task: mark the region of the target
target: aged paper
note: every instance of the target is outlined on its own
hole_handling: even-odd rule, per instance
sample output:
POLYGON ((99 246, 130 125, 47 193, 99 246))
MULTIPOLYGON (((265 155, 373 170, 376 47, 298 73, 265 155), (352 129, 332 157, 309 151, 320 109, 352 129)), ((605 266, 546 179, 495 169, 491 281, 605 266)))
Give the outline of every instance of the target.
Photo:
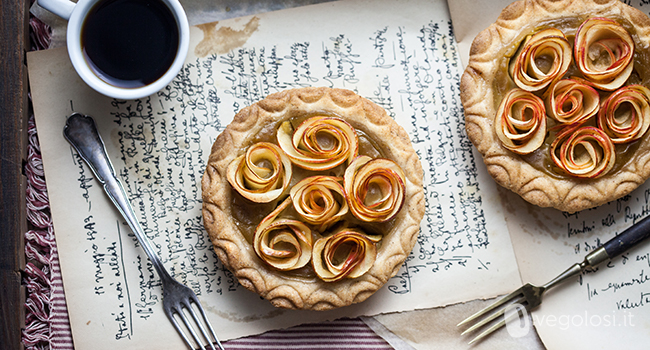
POLYGON ((30 53, 28 62, 35 109, 74 339, 77 348, 151 348, 153 340, 168 347, 181 342, 162 312, 160 283, 134 238, 89 171, 61 136, 66 116, 75 111, 95 117, 113 163, 145 230, 171 274, 197 292, 222 340, 295 324, 341 317, 428 308, 506 293, 521 282, 497 192, 464 134, 464 121, 458 93, 461 68, 445 1, 418 0, 395 2, 386 0, 334 2, 192 27, 192 48, 183 70, 168 87, 152 97, 134 101, 112 100, 94 93, 75 75, 64 49, 30 53), (330 312, 303 312, 276 309, 239 285, 216 259, 202 226, 200 181, 212 142, 237 111, 273 92, 302 86, 330 86, 350 89, 384 107, 408 132, 425 168, 426 212, 418 242, 399 274, 366 302, 330 312))
POLYGON ((495 22, 502 9, 514 1, 510 0, 456 0, 454 1, 448 1, 450 14, 458 47, 459 47, 459 54, 463 67, 467 65, 471 45, 474 38, 479 32, 486 28, 491 24, 495 22))
MULTIPOLYGON (((650 242, 645 242, 629 252, 600 267, 596 273, 587 273, 552 290, 545 295, 542 306, 532 314, 532 321, 547 349, 610 349, 614 347, 624 347, 628 349, 646 349, 650 333, 650 254, 650 242)), ((631 194, 601 207, 570 215, 551 209, 542 209, 531 205, 509 191, 501 190, 506 216, 523 281, 541 285, 547 282, 573 264, 580 261, 591 251, 650 213, 650 184, 646 183, 631 194)), ((463 34, 457 38, 461 57, 466 64, 472 39, 481 31, 494 22, 503 8, 513 1, 508 0, 488 1, 449 1, 454 30, 463 34)), ((646 1, 627 3, 649 14, 650 8, 646 1)))

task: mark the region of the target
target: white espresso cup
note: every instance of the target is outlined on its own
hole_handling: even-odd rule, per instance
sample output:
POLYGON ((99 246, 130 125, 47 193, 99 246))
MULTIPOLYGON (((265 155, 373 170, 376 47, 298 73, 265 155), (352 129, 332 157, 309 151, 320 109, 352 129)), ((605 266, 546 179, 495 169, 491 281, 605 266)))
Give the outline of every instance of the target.
POLYGON ((171 82, 183 66, 189 47, 189 25, 184 9, 178 0, 80 0, 76 3, 68 0, 37 0, 40 6, 68 21, 66 39, 69 56, 76 71, 86 84, 101 94, 117 99, 137 99, 151 95, 161 90, 171 82))

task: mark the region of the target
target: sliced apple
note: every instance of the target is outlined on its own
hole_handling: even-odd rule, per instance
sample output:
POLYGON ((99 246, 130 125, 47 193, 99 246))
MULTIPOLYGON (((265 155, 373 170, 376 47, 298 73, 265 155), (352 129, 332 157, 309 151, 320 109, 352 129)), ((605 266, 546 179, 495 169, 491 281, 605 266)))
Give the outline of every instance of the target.
POLYGON ((569 174, 577 177, 586 178, 597 178, 605 174, 612 169, 615 163, 615 150, 613 142, 601 129, 590 126, 576 126, 569 126, 559 130, 554 141, 550 145, 550 154, 554 163, 569 174))
POLYGON ((518 154, 527 154, 531 153, 537 149, 543 144, 546 133, 546 111, 544 103, 540 98, 530 92, 515 88, 509 91, 504 97, 498 109, 494 122, 496 134, 502 145, 509 150, 518 154))
POLYGON ((597 119, 598 125, 612 140, 615 144, 631 142, 640 138, 646 133, 650 124, 650 90, 644 86, 638 85, 628 85, 617 90, 603 103, 597 119))
POLYGON ((265 142, 259 142, 251 146, 247 149, 246 153, 238 157, 230 163, 227 169, 227 178, 232 187, 245 198, 257 203, 268 203, 278 198, 289 186, 292 175, 291 161, 279 147, 271 143, 265 142))
POLYGON ((351 213, 357 218, 366 222, 384 222, 390 220, 400 211, 405 199, 405 176, 401 168, 391 160, 381 158, 373 159, 367 156, 358 156, 347 168, 344 175, 344 186, 351 213))
POLYGON ((598 91, 581 80, 577 79, 562 79, 557 82, 550 88, 545 102, 547 114, 552 118, 562 124, 579 124, 588 120, 598 112, 600 103, 600 99, 598 91))
POLYGON ((356 278, 366 273, 372 266, 376 260, 377 252, 376 243, 381 240, 381 236, 367 235, 358 229, 350 228, 345 228, 333 234, 319 239, 314 244, 312 255, 312 264, 315 272, 324 282, 334 282, 346 278, 356 278))
POLYGON ((253 246, 255 251, 259 258, 271 266, 279 270, 285 271, 298 269, 303 267, 308 264, 311 258, 313 240, 311 231, 309 227, 300 221, 290 219, 286 219, 279 217, 284 210, 291 205, 291 199, 287 198, 257 226, 253 241, 253 246))
POLYGON ((308 170, 317 171, 330 169, 353 159, 358 155, 359 142, 355 129, 347 122, 337 117, 321 116, 315 116, 304 121, 294 131, 291 122, 286 121, 281 124, 277 133, 278 144, 295 165, 308 170))
POLYGON ((523 90, 528 91, 538 91, 543 89, 562 77, 567 71, 571 63, 572 57, 571 47, 563 32, 554 28, 549 28, 536 33, 528 37, 520 47, 515 57, 511 62, 509 66, 509 71, 512 78, 516 85, 523 90))
POLYGON ((635 46, 633 39, 626 29, 614 20, 606 18, 595 17, 588 19, 581 24, 576 33, 574 45, 574 53, 576 65, 586 79, 596 87, 608 91, 616 90, 624 84, 632 72, 634 64, 632 63, 634 54, 635 46))
POLYGON ((349 207, 346 198, 345 191, 342 185, 343 178, 339 177, 325 176, 312 176, 302 180, 292 187, 290 191, 290 195, 295 209, 305 222, 316 226, 317 231, 322 232, 339 220, 348 212, 349 207))

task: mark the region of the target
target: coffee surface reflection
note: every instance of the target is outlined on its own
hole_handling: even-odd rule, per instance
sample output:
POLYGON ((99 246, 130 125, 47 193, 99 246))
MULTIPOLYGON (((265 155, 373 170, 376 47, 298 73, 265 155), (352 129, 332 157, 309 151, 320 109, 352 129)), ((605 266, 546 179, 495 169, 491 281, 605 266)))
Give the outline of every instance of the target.
POLYGON ((179 29, 173 13, 161 0, 103 0, 94 5, 86 17, 81 30, 81 45, 84 57, 97 76, 108 84, 123 88, 138 88, 152 83, 164 75, 173 63, 179 47, 179 29))

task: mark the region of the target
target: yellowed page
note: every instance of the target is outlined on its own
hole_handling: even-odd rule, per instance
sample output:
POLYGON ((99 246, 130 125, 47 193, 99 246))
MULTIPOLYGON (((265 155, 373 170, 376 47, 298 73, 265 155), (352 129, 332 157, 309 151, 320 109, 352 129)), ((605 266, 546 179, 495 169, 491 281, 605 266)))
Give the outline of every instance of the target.
POLYGON ((496 21, 502 9, 514 1, 510 0, 452 0, 448 2, 455 35, 458 44, 460 58, 464 67, 467 64, 471 45, 474 38, 478 33, 496 21))
POLYGON ((464 133, 464 122, 458 94, 460 69, 445 2, 424 0, 386 1, 343 1, 224 21, 192 28, 192 48, 183 70, 171 85, 153 97, 134 101, 111 100, 92 91, 75 75, 64 49, 30 53, 28 62, 35 110, 75 345, 80 349, 141 348, 183 346, 161 310, 161 284, 126 225, 122 221, 91 174, 61 136, 65 118, 75 111, 95 117, 113 163, 146 232, 171 273, 196 291, 222 339, 230 339, 271 329, 343 316, 367 315, 432 307, 502 294, 520 283, 499 197, 464 133), (400 272, 372 297, 360 304, 330 312, 302 312, 277 309, 239 285, 217 261, 202 227, 200 181, 212 142, 237 111, 275 91, 302 86, 331 86, 351 89, 383 106, 409 133, 425 169, 427 211, 417 245, 400 272), (231 31, 231 40, 222 40, 223 27, 231 31))
MULTIPOLYGON (((650 333, 650 273, 650 242, 645 242, 635 249, 599 268, 598 272, 585 274, 553 289, 545 295, 543 305, 532 314, 532 321, 547 349, 610 349, 615 348, 646 349, 650 333)), ((582 260, 585 255, 649 213, 650 183, 646 183, 628 196, 595 209, 571 215, 551 209, 543 209, 530 205, 516 195, 501 189, 506 216, 523 281, 541 285, 549 281, 573 264, 582 260)), ((460 55, 466 63, 472 39, 481 31, 495 21, 502 8, 513 1, 508 0, 494 1, 455 0, 449 2, 453 24, 458 35, 460 55)), ((523 325, 521 330, 514 328, 510 335, 523 336, 532 329, 527 325, 523 325)), ((646 13, 650 12, 650 6, 641 2, 630 3, 646 13)))

